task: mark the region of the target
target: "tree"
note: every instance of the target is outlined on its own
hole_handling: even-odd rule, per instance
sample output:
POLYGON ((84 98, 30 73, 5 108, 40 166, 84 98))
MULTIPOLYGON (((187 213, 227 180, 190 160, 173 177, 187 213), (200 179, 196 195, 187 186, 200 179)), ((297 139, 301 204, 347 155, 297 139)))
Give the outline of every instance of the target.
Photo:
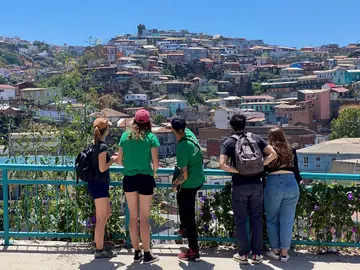
POLYGON ((330 139, 336 139, 345 137, 352 138, 359 138, 360 136, 360 106, 347 106, 342 108, 341 108, 339 112, 339 117, 331 122, 331 130, 330 139))
POLYGON ((153 119, 153 123, 157 125, 158 125, 165 122, 166 118, 165 116, 161 115, 156 115, 153 119))
POLYGON ((138 37, 142 37, 145 29, 146 29, 145 25, 144 24, 140 24, 137 26, 138 32, 138 37))

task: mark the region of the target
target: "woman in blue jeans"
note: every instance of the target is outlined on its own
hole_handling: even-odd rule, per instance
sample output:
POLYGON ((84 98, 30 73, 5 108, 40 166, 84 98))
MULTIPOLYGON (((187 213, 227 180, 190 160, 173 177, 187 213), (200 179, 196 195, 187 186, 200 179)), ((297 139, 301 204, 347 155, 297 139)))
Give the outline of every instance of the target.
POLYGON ((296 151, 290 147, 282 129, 278 128, 274 128, 269 131, 268 140, 269 144, 274 148, 278 156, 276 160, 272 161, 265 169, 268 174, 264 194, 264 200, 268 234, 271 247, 271 250, 266 253, 268 257, 285 262, 289 260, 288 250, 290 249, 292 237, 292 232, 294 223, 296 207, 299 197, 299 188, 298 184, 302 181, 299 171, 296 151))

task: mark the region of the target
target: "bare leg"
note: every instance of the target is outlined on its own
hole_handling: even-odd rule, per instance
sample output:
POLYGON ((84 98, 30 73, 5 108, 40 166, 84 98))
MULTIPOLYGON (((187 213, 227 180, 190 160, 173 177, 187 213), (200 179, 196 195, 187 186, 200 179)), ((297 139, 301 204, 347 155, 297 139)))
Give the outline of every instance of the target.
POLYGON ((94 240, 96 244, 96 249, 98 250, 102 250, 104 246, 104 238, 105 228, 107 221, 111 214, 111 211, 109 198, 100 198, 94 200, 96 209, 96 220, 95 233, 94 240))
POLYGON ((139 243, 139 228, 138 223, 139 203, 139 196, 138 192, 127 192, 125 193, 130 215, 130 223, 129 225, 130 237, 134 250, 136 251, 140 250, 139 243))
POLYGON ((141 238, 143 245, 144 252, 149 252, 150 250, 150 231, 149 218, 150 214, 153 195, 140 195, 140 232, 141 238))

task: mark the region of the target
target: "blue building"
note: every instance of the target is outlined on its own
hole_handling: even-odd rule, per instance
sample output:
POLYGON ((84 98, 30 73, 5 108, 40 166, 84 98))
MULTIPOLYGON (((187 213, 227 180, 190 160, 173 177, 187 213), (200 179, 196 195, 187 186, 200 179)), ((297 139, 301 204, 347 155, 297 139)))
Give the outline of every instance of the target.
POLYGON ((326 141, 319 144, 304 148, 297 151, 299 167, 300 171, 309 172, 314 172, 325 173, 330 171, 333 161, 338 160, 356 159, 360 159, 360 138, 343 138, 335 140, 326 141))

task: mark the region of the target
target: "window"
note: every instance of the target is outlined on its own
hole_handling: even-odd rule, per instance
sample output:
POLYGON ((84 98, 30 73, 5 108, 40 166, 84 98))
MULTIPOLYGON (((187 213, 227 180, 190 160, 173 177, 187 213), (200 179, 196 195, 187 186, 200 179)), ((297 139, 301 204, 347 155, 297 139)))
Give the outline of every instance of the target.
POLYGON ((46 94, 49 98, 50 94, 48 91, 46 94))
POLYGON ((320 168, 321 167, 320 164, 316 164, 316 168, 320 168))
POLYGON ((332 161, 338 160, 335 158, 331 158, 331 162, 332 161))
POLYGON ((37 97, 40 97, 40 91, 37 91, 36 94, 37 97))
POLYGON ((316 157, 316 161, 320 161, 322 159, 320 157, 316 157))
POLYGON ((304 164, 308 164, 308 157, 304 157, 304 164))

